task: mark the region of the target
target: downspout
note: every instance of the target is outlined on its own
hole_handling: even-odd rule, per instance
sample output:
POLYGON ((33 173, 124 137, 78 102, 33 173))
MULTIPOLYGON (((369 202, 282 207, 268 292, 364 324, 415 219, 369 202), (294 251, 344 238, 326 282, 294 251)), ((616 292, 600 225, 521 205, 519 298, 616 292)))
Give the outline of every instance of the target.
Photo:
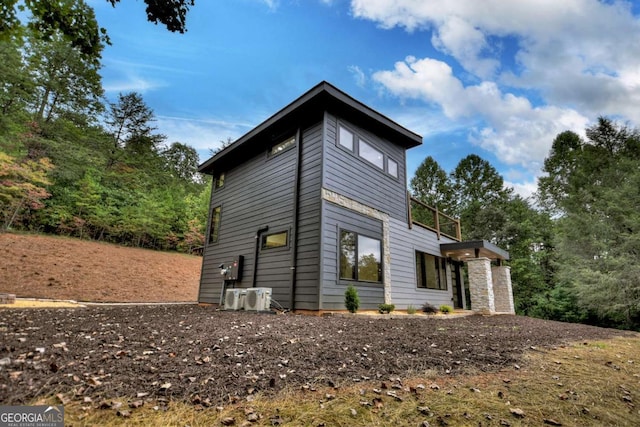
POLYGON ((268 230, 269 226, 261 226, 257 231, 255 237, 255 244, 254 261, 253 268, 252 287, 255 288, 257 283, 257 273, 258 261, 260 246, 260 238, 262 233, 268 230))
POLYGON ((299 191, 301 176, 302 133, 299 127, 296 133, 296 144, 295 171, 293 198, 293 220, 291 241, 293 246, 292 253, 291 268, 291 282, 289 295, 290 295, 289 307, 291 311, 295 310, 296 278, 297 253, 298 253, 297 239, 299 214, 299 191))

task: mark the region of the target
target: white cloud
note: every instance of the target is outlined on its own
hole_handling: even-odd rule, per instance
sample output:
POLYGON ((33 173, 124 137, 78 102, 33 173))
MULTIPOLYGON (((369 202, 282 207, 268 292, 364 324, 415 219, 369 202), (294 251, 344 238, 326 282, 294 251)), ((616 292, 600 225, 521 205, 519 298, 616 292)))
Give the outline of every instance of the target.
POLYGON ((640 99, 640 42, 640 20, 631 13, 630 4, 624 1, 602 2, 595 0, 524 0, 509 2, 501 0, 444 2, 437 0, 351 0, 352 13, 355 17, 376 22, 383 28, 404 27, 407 31, 432 30, 432 46, 455 59, 468 72, 481 79, 537 91, 547 103, 575 108, 589 115, 620 115, 636 124, 640 123, 640 110, 637 106, 640 99), (517 67, 513 69, 501 61, 502 49, 493 49, 489 42, 509 37, 516 49, 511 60, 517 67))
POLYGON ((356 65, 352 65, 348 67, 348 71, 352 74, 356 83, 359 87, 364 87, 367 79, 365 73, 356 65))
POLYGON ((465 86, 453 73, 451 67, 444 62, 428 58, 418 60, 409 56, 405 61, 397 62, 393 70, 379 71, 373 74, 373 79, 381 84, 394 94, 406 98, 418 99, 439 105, 449 119, 468 124, 470 131, 469 136, 472 142, 493 153, 503 162, 511 165, 518 164, 532 171, 539 169, 542 161, 547 154, 554 138, 557 134, 567 129, 582 132, 589 120, 574 109, 551 106, 534 107, 526 97, 501 92, 496 82, 484 81, 476 85, 465 86))
POLYGON ((167 84, 161 81, 150 79, 146 79, 142 77, 132 75, 121 79, 104 82, 103 87, 106 93, 115 93, 138 92, 143 94, 152 90, 167 86, 167 84))
POLYGON ((234 141, 255 126, 254 124, 213 119, 188 119, 179 117, 163 116, 158 116, 156 123, 159 132, 167 136, 167 144, 174 142, 180 142, 191 146, 199 152, 201 162, 207 159, 209 154, 209 150, 219 148, 222 142, 230 138, 234 141))

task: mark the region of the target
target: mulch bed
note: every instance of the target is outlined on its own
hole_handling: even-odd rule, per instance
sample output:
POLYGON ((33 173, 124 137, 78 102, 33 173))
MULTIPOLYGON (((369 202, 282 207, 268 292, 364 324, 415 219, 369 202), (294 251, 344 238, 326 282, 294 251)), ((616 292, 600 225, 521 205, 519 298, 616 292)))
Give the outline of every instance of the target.
POLYGON ((495 371, 521 362, 523 353, 533 348, 544 349, 570 342, 606 339, 624 332, 575 324, 552 322, 517 316, 473 316, 451 319, 416 317, 401 319, 373 319, 366 316, 313 317, 289 314, 277 315, 242 312, 222 312, 195 305, 169 305, 165 306, 104 306, 75 309, 0 310, 0 405, 26 404, 37 398, 59 394, 65 398, 96 402, 106 399, 178 399, 204 406, 213 405, 259 392, 268 394, 290 387, 342 386, 369 380, 376 381, 417 376, 427 372, 453 375, 468 372, 495 371))

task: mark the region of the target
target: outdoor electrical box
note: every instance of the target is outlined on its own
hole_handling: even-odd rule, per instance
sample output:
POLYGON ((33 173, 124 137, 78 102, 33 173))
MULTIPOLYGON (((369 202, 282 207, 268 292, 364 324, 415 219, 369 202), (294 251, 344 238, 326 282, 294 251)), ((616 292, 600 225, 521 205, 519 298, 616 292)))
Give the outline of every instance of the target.
POLYGON ((221 273, 225 281, 232 281, 237 282, 242 280, 243 261, 244 257, 241 255, 233 258, 231 262, 227 263, 221 265, 221 273))

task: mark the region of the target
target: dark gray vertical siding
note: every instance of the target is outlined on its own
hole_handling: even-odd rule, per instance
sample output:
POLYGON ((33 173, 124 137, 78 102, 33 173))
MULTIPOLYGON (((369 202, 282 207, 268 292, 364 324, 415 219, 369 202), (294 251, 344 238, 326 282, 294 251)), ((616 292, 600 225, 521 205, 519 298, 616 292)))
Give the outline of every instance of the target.
POLYGON ((295 309, 317 310, 319 306, 318 298, 320 247, 321 180, 322 174, 322 122, 304 131, 302 139, 301 172, 299 187, 299 206, 297 243, 298 247, 296 269, 295 309))
MULTIPOLYGON (((199 301, 215 303, 219 302, 222 279, 218 267, 219 263, 227 262, 237 255, 243 255, 245 261, 242 281, 236 286, 245 288, 251 287, 257 230, 263 226, 269 226, 269 232, 290 230, 292 225, 293 201, 293 186, 295 174, 295 148, 268 159, 265 152, 226 172, 224 187, 213 192, 211 206, 221 206, 220 230, 218 242, 205 247, 199 297, 199 301)), ((291 245, 286 249, 276 249, 260 252, 258 264, 257 286, 272 287, 273 291, 272 297, 279 301, 288 301, 290 281, 291 245)))
POLYGON ((355 132, 371 145, 383 152, 385 158, 390 157, 398 163, 398 178, 395 178, 354 154, 336 145, 338 118, 327 114, 325 118, 326 139, 325 144, 325 160, 324 187, 386 213, 395 218, 402 219, 407 218, 405 164, 405 150, 392 142, 384 140, 362 129, 347 122, 342 122, 348 127, 355 132))
MULTIPOLYGON (((256 286, 273 288, 272 298, 287 308, 290 296, 293 235, 293 207, 296 147, 268 160, 265 152, 251 159, 226 173, 225 186, 213 192, 211 207, 222 206, 219 241, 205 247, 199 301, 219 303, 222 280, 218 267, 221 263, 230 261, 235 255, 243 255, 245 262, 242 281, 236 287, 248 288, 252 286, 256 230, 263 226, 269 226, 267 233, 287 231, 289 235, 289 247, 261 250, 258 257, 258 269, 256 286)), ((302 132, 301 177, 299 192, 299 203, 298 250, 296 274, 296 309, 318 309, 320 202, 322 147, 322 127, 320 123, 302 132)))
POLYGON ((443 237, 439 241, 435 232, 416 226, 409 229, 406 222, 390 219, 390 241, 392 296, 392 303, 399 309, 406 309, 409 304, 417 308, 426 302, 438 307, 443 304, 452 305, 453 294, 451 286, 445 291, 417 288, 415 265, 415 250, 437 256, 442 256, 439 244, 444 243, 450 243, 454 240, 443 237))
POLYGON ((353 283, 357 287, 362 309, 372 309, 384 302, 384 291, 383 284, 370 284, 359 282, 340 281, 338 276, 339 250, 338 235, 340 228, 383 240, 383 229, 382 222, 336 205, 327 201, 323 201, 322 252, 322 274, 321 278, 322 300, 321 310, 344 310, 344 293, 348 283, 353 283))

